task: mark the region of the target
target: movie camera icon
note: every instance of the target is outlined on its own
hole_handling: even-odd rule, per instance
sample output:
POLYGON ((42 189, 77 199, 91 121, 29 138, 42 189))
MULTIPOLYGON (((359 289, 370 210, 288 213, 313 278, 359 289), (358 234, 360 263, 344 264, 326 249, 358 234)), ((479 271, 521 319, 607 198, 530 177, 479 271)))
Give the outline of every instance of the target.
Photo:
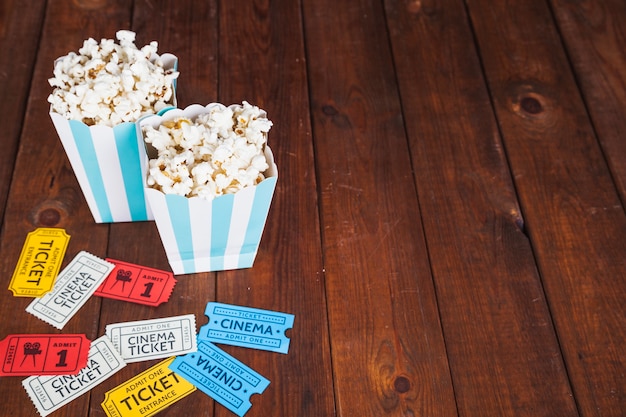
POLYGON ((130 283, 132 280, 132 272, 128 270, 119 269, 116 276, 115 281, 111 288, 115 287, 119 282, 122 282, 122 291, 124 291, 125 285, 126 283, 130 283))
POLYGON ((41 348, 40 350, 40 346, 41 346, 39 342, 32 343, 28 342, 26 342, 23 347, 24 357, 20 365, 21 366, 23 365, 26 360, 29 356, 32 358, 33 366, 36 365, 36 356, 41 354, 42 352, 41 348))

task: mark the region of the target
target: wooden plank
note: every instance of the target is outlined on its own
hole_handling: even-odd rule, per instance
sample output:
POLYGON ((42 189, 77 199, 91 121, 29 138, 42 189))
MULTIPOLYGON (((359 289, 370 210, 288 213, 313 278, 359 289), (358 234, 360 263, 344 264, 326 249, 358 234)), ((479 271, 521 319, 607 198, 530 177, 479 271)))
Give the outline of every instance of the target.
MULTIPOLYGON (((215 1, 197 2, 174 0, 163 0, 159 1, 141 0, 134 3, 132 29, 138 34, 136 43, 139 48, 155 39, 158 43, 159 54, 170 52, 178 56, 180 74, 177 85, 177 95, 179 107, 184 107, 192 103, 206 104, 216 99, 217 85, 217 6, 215 1)), ((120 322, 190 314, 195 314, 197 328, 206 323, 204 313, 207 302, 215 300, 215 273, 175 276, 178 282, 168 302, 156 308, 107 299, 102 300, 100 324, 100 334, 104 334, 107 324, 120 322)), ((154 222, 114 223, 110 228, 108 257, 168 271, 170 267, 154 222)), ((92 390, 91 416, 105 416, 101 404, 106 391, 144 371, 159 361, 153 361, 132 363, 112 377, 110 381, 92 390)), ((213 399, 198 390, 167 410, 170 416, 195 416, 204 415, 214 409, 213 399)))
POLYGON ((3 69, 0 73, 0 97, 6 98, 0 102, 0 114, 5 122, 2 141, 3 151, 0 156, 0 223, 2 222, 20 136, 23 123, 32 72, 45 11, 45 2, 41 1, 31 2, 29 13, 25 13, 20 2, 13 0, 0 2, 0 60, 3 64, 3 69))
POLYGON ((466 416, 526 416, 577 415, 576 409, 530 244, 524 233, 524 224, 490 102, 463 2, 455 0, 443 1, 432 7, 389 0, 386 8, 412 158, 426 236, 459 414, 466 416))
POLYGON ((478 0, 468 4, 497 115, 514 176, 528 230, 536 257, 578 407, 583 416, 621 416, 625 414, 626 360, 621 349, 626 343, 626 330, 622 323, 626 314, 624 270, 626 255, 626 218, 604 157, 596 139, 548 7, 543 1, 504 4, 478 0))
POLYGON ((557 0, 551 2, 559 28, 575 71, 589 113, 620 194, 622 203, 626 202, 626 143, 623 139, 623 133, 626 129, 626 54, 624 47, 624 31, 623 24, 626 20, 626 3, 620 0, 566 2, 557 0))
POLYGON ((452 416, 457 414, 421 223, 411 165, 381 1, 343 2, 316 0, 303 2, 316 162, 319 181, 323 242, 333 365, 338 414, 343 416, 406 415, 452 416))
MULTIPOLYGON (((330 416, 334 414, 333 389, 325 295, 314 162, 309 114, 303 33, 299 2, 290 0, 249 2, 243 0, 220 2, 220 17, 219 98, 224 104, 239 103, 245 100, 266 110, 274 125, 267 140, 274 153, 279 172, 279 178, 258 255, 251 269, 218 273, 217 298, 221 302, 287 312, 295 315, 295 324, 289 334, 291 341, 288 354, 284 355, 239 348, 226 349, 232 354, 269 379, 272 383, 261 396, 254 396, 249 416, 330 416)), ((216 407, 216 416, 231 416, 229 412, 222 407, 216 407)))
POLYGON ((185 0, 181 1, 171 0, 160 0, 155 2, 147 0, 140 0, 136 2, 132 28, 144 43, 154 39, 159 41, 159 53, 169 52, 175 54, 179 58, 178 67, 180 74, 177 85, 178 108, 184 108, 193 103, 204 104, 217 100, 217 54, 219 47, 217 40, 217 21, 218 7, 217 0, 212 0, 201 2, 185 0))
MULTIPOLYGON (((27 233, 38 227, 63 227, 71 237, 64 265, 82 249, 101 257, 106 255, 109 226, 95 224, 48 115, 49 105, 46 100, 51 91, 47 79, 52 76, 53 63, 56 58, 81 47, 86 32, 97 39, 101 37, 113 37, 117 29, 128 25, 130 10, 124 0, 113 2, 81 2, 49 1, 47 9, 25 118, 14 173, 12 186, 6 209, 0 244, 1 262, 0 270, 5 277, 11 276, 27 233)), ((15 320, 3 320, 0 325, 2 334, 25 333, 55 333, 57 330, 23 311, 32 300, 27 298, 13 298, 8 291, 3 291, 0 300, 0 314, 4 317, 15 317, 15 320)), ((21 378, 3 378, 0 382, 5 401, 2 411, 7 415, 38 415, 21 385, 21 378)), ((95 297, 86 303, 79 312, 63 329, 63 333, 84 333, 93 341, 98 335, 100 300, 95 297)), ((70 416, 83 415, 88 405, 89 395, 85 395, 58 411, 57 416, 70 416)))

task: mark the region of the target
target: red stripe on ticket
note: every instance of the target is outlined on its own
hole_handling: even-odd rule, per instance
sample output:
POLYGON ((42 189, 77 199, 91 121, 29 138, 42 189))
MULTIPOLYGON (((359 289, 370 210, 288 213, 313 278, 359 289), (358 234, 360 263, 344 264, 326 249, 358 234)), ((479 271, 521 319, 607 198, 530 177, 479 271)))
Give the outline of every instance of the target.
POLYGON ((74 375, 86 366, 89 351, 91 343, 84 334, 19 334, 17 335, 10 335, 0 342, 0 353, 3 359, 0 375, 5 376, 58 375, 74 375))
POLYGON ((160 270, 113 259, 106 258, 108 262, 112 263, 116 266, 99 288, 96 290, 95 295, 103 297, 132 302, 155 307, 163 303, 168 301, 171 294, 177 281, 171 272, 160 270))

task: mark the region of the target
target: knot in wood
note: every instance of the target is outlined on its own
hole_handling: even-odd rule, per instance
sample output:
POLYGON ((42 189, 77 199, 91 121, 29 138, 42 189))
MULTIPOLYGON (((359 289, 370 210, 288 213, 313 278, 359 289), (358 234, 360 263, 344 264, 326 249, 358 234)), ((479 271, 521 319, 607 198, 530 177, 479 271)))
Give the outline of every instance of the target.
POLYGON ((333 124, 337 127, 341 129, 351 129, 352 127, 350 120, 348 115, 342 113, 338 108, 331 104, 323 105, 321 109, 323 114, 328 117, 333 124))
POLYGON ((31 211, 29 216, 32 223, 39 226, 50 227, 56 226, 61 227, 74 212, 76 207, 79 203, 79 198, 77 192, 73 188, 65 187, 60 190, 56 198, 46 199, 35 206, 31 211))
POLYGON ((55 208, 46 208, 41 211, 36 215, 37 223, 43 226, 49 227, 56 226, 60 221, 62 216, 60 212, 55 208))
POLYGON ((330 105, 325 105, 322 107, 322 111, 325 115, 330 116, 334 116, 338 114, 339 113, 337 109, 334 106, 330 105))
POLYGON ((411 384, 409 379, 404 376, 397 376, 394 381, 393 386, 394 384, 394 390, 399 393, 403 394, 409 391, 411 387, 411 384))
POLYGON ((507 88, 507 94, 509 98, 509 103, 510 109, 521 117, 535 121, 542 119, 550 120, 550 115, 554 106, 552 102, 553 95, 549 87, 538 81, 531 80, 511 83, 507 88))
POLYGON ((541 103, 537 98, 530 96, 525 96, 527 97, 522 97, 520 101, 520 105, 521 109, 527 113, 534 115, 541 113, 544 109, 541 103))

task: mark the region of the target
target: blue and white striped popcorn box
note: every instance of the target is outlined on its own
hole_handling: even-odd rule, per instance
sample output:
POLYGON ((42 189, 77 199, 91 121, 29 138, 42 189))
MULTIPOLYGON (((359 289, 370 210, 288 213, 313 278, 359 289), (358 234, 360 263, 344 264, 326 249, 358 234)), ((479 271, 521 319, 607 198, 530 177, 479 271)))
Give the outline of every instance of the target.
POLYGON ((144 146, 139 142, 136 123, 123 123, 113 127, 96 125, 88 126, 80 121, 67 119, 61 115, 51 112, 51 117, 82 191, 96 223, 124 222, 154 220, 144 194, 144 173, 147 168, 147 157, 144 146))
MULTIPOLYGON (((147 169, 148 160, 143 139, 137 123, 125 122, 112 127, 101 125, 89 126, 78 120, 69 120, 57 113, 51 111, 50 116, 64 148, 95 222, 104 223, 142 221, 154 220, 145 196, 145 173, 147 169)), ((161 58, 166 68, 177 68, 177 58, 170 54, 164 54, 161 58)), ((175 93, 172 104, 176 105, 175 93)))
POLYGON ((156 189, 146 188, 146 195, 153 212, 156 224, 172 270, 175 275, 192 273, 247 268, 252 267, 260 242, 278 177, 278 171, 270 148, 265 146, 265 155, 270 169, 265 173, 266 178, 256 186, 247 187, 233 194, 222 195, 210 201, 199 197, 187 197, 171 194, 166 194, 156 189))

